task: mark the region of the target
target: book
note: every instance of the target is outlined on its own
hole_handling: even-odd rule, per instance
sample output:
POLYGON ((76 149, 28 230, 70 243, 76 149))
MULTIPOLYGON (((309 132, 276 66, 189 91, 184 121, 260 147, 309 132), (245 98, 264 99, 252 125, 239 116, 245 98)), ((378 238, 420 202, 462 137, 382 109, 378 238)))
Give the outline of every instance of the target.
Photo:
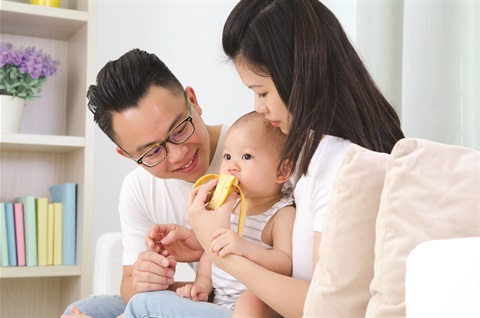
POLYGON ((5 203, 4 202, 0 202, 0 266, 9 266, 8 248, 7 231, 6 222, 6 218, 5 203))
POLYGON ((13 203, 14 211, 14 216, 15 226, 16 240, 17 262, 17 266, 25 266, 26 264, 25 246, 24 227, 24 222, 23 203, 13 203))
POLYGON ((25 247, 26 261, 26 266, 37 266, 37 244, 36 217, 36 213, 35 196, 23 196, 17 198, 16 202, 23 204, 24 220, 25 247))
POLYGON ((13 207, 13 203, 9 202, 7 202, 6 204, 5 202, 6 220, 7 236, 8 248, 9 266, 17 266, 16 245, 15 233, 14 214, 13 207))
POLYGON ((54 211, 55 207, 54 203, 49 203, 48 205, 48 209, 47 236, 47 265, 53 265, 54 261, 54 232, 55 234, 54 223, 55 218, 54 211))
POLYGON ((75 265, 76 261, 76 225, 77 203, 77 184, 73 183, 65 183, 49 187, 53 203, 54 202, 62 203, 63 212, 63 216, 62 220, 63 224, 63 246, 62 250, 63 258, 63 265, 75 265))
POLYGON ((62 265, 63 259, 63 233, 64 229, 63 214, 63 208, 62 203, 53 203, 54 207, 53 209, 54 213, 54 237, 53 239, 54 243, 53 258, 53 265, 62 265))
POLYGON ((37 226, 37 262, 39 266, 47 266, 47 239, 48 231, 47 233, 48 215, 48 198, 36 198, 37 226))

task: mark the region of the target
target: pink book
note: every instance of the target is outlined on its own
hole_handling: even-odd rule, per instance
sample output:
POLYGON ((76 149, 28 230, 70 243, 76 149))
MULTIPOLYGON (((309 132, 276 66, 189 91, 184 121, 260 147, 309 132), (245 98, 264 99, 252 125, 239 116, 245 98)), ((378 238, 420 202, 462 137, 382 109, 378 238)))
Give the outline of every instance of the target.
POLYGON ((15 229, 16 239, 17 249, 16 247, 17 253, 17 266, 26 266, 25 253, 25 249, 24 226, 23 203, 14 203, 14 211, 15 229))

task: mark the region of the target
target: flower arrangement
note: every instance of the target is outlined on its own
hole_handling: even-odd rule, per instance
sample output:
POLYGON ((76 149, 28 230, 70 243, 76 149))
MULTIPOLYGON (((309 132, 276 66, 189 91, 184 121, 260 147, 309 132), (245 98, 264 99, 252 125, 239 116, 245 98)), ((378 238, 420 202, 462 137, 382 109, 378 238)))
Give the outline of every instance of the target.
POLYGON ((25 99, 30 100, 37 98, 41 90, 42 86, 46 81, 48 77, 55 74, 59 64, 59 60, 53 60, 49 55, 44 53, 42 50, 38 50, 34 47, 28 47, 24 49, 15 49, 11 43, 5 42, 0 43, 0 95, 8 95, 25 99))

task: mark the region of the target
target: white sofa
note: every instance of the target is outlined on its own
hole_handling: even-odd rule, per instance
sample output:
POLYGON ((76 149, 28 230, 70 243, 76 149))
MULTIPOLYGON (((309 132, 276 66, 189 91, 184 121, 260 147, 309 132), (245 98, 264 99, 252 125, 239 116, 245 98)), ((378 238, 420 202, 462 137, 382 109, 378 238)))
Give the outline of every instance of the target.
POLYGON ((306 299, 304 310, 304 317, 407 317, 411 318, 438 317, 479 317, 480 297, 479 261, 480 257, 480 151, 413 138, 405 138, 396 144, 390 155, 374 152, 355 145, 351 145, 337 175, 322 235, 319 258, 306 299))

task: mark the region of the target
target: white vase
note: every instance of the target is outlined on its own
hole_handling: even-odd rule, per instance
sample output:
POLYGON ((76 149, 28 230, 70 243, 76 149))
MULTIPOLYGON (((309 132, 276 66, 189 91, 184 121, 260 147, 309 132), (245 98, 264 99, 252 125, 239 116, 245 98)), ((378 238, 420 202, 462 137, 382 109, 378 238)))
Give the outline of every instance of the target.
POLYGON ((26 103, 25 99, 6 95, 0 95, 0 132, 3 133, 19 133, 24 110, 26 103))

